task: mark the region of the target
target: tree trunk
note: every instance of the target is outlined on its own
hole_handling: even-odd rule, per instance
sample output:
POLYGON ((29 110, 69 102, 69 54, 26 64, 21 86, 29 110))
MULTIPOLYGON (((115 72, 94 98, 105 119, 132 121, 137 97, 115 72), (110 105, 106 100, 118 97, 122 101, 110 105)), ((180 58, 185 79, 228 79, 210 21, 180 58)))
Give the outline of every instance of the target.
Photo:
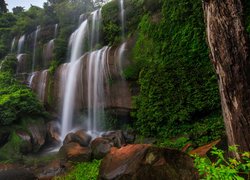
MULTIPOLYGON (((205 0, 203 3, 207 35, 207 40, 210 50, 210 58, 218 75, 218 79, 224 120, 229 145, 239 145, 239 150, 246 151, 250 151, 250 69, 249 46, 243 22, 243 5, 241 0, 205 0)), ((235 157, 239 158, 239 154, 234 153, 235 157)))

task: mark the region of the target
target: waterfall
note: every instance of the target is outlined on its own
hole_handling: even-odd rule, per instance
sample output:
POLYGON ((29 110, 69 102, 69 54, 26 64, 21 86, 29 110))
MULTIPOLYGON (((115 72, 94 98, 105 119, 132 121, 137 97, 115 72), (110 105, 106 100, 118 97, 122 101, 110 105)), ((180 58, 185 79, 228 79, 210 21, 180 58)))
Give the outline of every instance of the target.
POLYGON ((62 117, 61 138, 63 139, 67 133, 71 130, 72 126, 73 114, 74 110, 74 106, 76 83, 77 73, 79 69, 80 58, 82 54, 83 44, 84 38, 86 37, 88 25, 88 21, 86 19, 80 26, 76 31, 72 33, 70 40, 71 45, 70 43, 69 47, 71 47, 71 52, 70 61, 67 80, 66 83, 64 97, 62 117))
POLYGON ((32 88, 33 84, 34 77, 36 76, 37 72, 33 72, 29 78, 29 87, 32 88))
POLYGON ((96 51, 90 53, 88 60, 87 72, 88 74, 88 118, 87 129, 90 131, 95 134, 96 133, 101 131, 102 130, 101 125, 101 120, 104 116, 104 107, 105 103, 104 90, 104 81, 107 77, 108 73, 106 66, 107 57, 107 53, 110 49, 107 47, 105 47, 100 50, 96 51))
POLYGON ((44 62, 43 66, 46 67, 48 67, 49 63, 52 59, 54 46, 54 39, 51 40, 44 46, 43 51, 43 56, 44 62))
POLYGON ((32 72, 34 72, 36 60, 36 49, 37 39, 41 28, 39 27, 41 26, 37 26, 37 28, 35 32, 34 42, 33 46, 33 50, 32 65, 32 72))
POLYGON ((54 40, 55 39, 58 33, 58 24, 55 24, 54 36, 54 40))
POLYGON ((17 54, 20 54, 22 52, 25 40, 25 35, 24 35, 20 37, 18 43, 18 49, 17 54))
POLYGON ((100 33, 101 17, 101 9, 97 10, 92 13, 92 23, 90 43, 91 47, 91 51, 93 50, 99 41, 100 37, 100 33))
POLYGON ((14 48, 15 45, 16 37, 14 37, 11 44, 11 53, 13 53, 15 46, 14 48))
POLYGON ((125 50, 126 46, 126 42, 124 42, 120 47, 118 50, 118 69, 122 78, 123 78, 123 74, 124 60, 124 56, 125 52, 126 48, 125 50))
POLYGON ((125 35, 125 13, 124 4, 124 0, 120 0, 120 4, 121 18, 122 32, 122 37, 124 41, 125 35))
POLYGON ((17 69, 17 73, 23 73, 28 71, 28 67, 26 58, 26 54, 18 54, 17 56, 18 64, 17 69))
POLYGON ((45 102, 45 97, 47 84, 48 76, 48 70, 44 70, 40 75, 38 83, 38 90, 37 88, 38 94, 38 98, 43 102, 45 102))

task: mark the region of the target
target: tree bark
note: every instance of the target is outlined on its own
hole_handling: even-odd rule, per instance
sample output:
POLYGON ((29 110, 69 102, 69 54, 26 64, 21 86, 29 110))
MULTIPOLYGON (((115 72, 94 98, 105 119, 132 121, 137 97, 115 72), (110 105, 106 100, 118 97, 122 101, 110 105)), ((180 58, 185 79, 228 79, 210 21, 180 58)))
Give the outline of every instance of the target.
MULTIPOLYGON (((217 73, 223 114, 227 137, 228 139, 228 145, 239 145, 239 150, 246 151, 250 151, 250 69, 249 46, 246 33, 243 22, 243 5, 241 0, 207 0, 203 2, 204 15, 206 26, 207 40, 210 50, 210 58, 217 73)), ((240 158, 238 154, 234 153, 235 157, 240 158)))

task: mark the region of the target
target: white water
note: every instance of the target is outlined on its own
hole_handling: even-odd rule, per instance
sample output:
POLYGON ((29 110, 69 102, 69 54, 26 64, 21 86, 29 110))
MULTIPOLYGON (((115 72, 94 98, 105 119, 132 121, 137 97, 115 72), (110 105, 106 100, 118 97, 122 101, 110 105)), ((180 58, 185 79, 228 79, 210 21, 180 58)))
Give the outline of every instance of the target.
POLYGON ((101 17, 101 9, 97 10, 92 13, 92 25, 91 32, 91 36, 90 40, 91 39, 90 43, 91 47, 91 52, 94 48, 95 46, 99 41, 100 37, 100 33, 101 17))
POLYGON ((16 38, 14 37, 11 44, 11 53, 13 53, 15 44, 16 38))
POLYGON ((108 74, 108 72, 106 66, 107 57, 107 53, 110 49, 107 47, 105 47, 100 50, 92 52, 89 56, 88 61, 88 66, 87 68, 88 76, 88 118, 87 129, 94 134, 95 134, 101 131, 102 129, 101 125, 101 121, 104 116, 105 97, 104 96, 104 81, 108 74))
POLYGON ((122 32, 122 37, 124 41, 125 35, 125 13, 124 4, 124 0, 120 0, 120 4, 121 18, 122 32))
POLYGON ((38 95, 39 99, 43 102, 45 101, 46 88, 48 75, 48 70, 44 70, 40 75, 38 83, 38 87, 37 92, 38 90, 38 95))
POLYGON ((18 49, 17 54, 20 54, 22 52, 25 40, 25 35, 24 35, 20 37, 18 43, 18 49))
POLYGON ((54 36, 54 40, 55 39, 58 33, 58 24, 55 24, 54 36))
POLYGON ((37 73, 38 72, 33 72, 29 78, 29 87, 32 88, 33 81, 35 76, 37 73))
POLYGON ((124 62, 124 58, 126 47, 126 43, 127 42, 123 43, 120 47, 118 51, 118 69, 120 73, 121 77, 123 77, 123 72, 124 62))
POLYGON ((33 50, 32 65, 32 72, 34 72, 36 60, 36 48, 37 40, 40 30, 40 26, 37 26, 37 28, 35 32, 34 42, 33 46, 33 50))
POLYGON ((75 96, 76 84, 76 79, 79 67, 80 67, 80 58, 82 54, 83 44, 84 38, 86 37, 88 25, 88 21, 86 19, 80 26, 71 36, 70 40, 69 44, 70 43, 69 47, 71 47, 71 54, 67 80, 66 82, 63 105, 62 116, 61 138, 63 140, 67 133, 71 130, 73 117, 75 96))

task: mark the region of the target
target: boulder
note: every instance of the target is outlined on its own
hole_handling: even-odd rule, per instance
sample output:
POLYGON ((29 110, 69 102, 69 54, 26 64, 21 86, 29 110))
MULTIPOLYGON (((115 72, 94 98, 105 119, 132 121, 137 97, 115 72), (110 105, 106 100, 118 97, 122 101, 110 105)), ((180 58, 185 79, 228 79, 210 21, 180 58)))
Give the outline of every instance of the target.
POLYGON ((67 135, 64 140, 63 143, 64 145, 67 144, 74 142, 79 144, 84 147, 87 147, 88 146, 90 142, 92 137, 83 130, 80 130, 75 133, 71 133, 67 134, 67 135))
POLYGON ((42 122, 40 122, 40 123, 28 125, 28 129, 31 135, 33 148, 33 151, 36 152, 44 145, 46 136, 46 127, 44 123, 42 122))
POLYGON ((84 130, 79 130, 75 132, 75 134, 78 138, 78 143, 82 146, 87 147, 89 144, 92 138, 91 135, 90 135, 84 130))
POLYGON ((97 138, 92 141, 90 146, 92 151, 92 155, 94 159, 103 159, 101 158, 105 157, 105 155, 109 153, 112 147, 114 146, 112 142, 108 139, 102 137, 98 137, 100 138, 97 138))
POLYGON ((126 179, 147 180, 167 180, 165 179, 174 180, 194 180, 198 179, 198 173, 193 166, 193 160, 187 155, 177 150, 162 148, 154 147, 150 145, 142 144, 137 144, 133 145, 128 145, 123 147, 119 149, 115 148, 112 148, 110 153, 106 155, 101 164, 99 174, 99 179, 102 180, 126 179))
POLYGON ((80 162, 87 162, 91 160, 91 152, 90 148, 81 146, 77 143, 73 142, 66 144, 61 147, 59 151, 59 155, 61 159, 69 161, 80 162))
POLYGON ((33 173, 27 170, 23 169, 8 169, 10 170, 1 171, 0 174, 0 179, 5 180, 36 180, 37 178, 33 173))
POLYGON ((116 130, 118 131, 109 131, 103 134, 102 137, 103 137, 110 140, 112 143, 113 141, 114 147, 118 147, 119 148, 126 143, 125 140, 125 139, 121 130, 116 130))
POLYGON ((48 142, 57 144, 60 143, 60 130, 59 125, 57 121, 50 121, 52 122, 48 122, 46 126, 47 128, 47 134, 48 142))
POLYGON ((123 131, 123 135, 125 139, 126 144, 133 144, 135 141, 136 137, 136 133, 133 131, 128 131, 130 130, 126 131, 123 131))
POLYGON ((20 152, 23 154, 27 154, 31 152, 32 152, 32 143, 30 135, 27 132, 23 131, 16 131, 17 136, 19 136, 20 137, 22 142, 20 146, 20 152))

